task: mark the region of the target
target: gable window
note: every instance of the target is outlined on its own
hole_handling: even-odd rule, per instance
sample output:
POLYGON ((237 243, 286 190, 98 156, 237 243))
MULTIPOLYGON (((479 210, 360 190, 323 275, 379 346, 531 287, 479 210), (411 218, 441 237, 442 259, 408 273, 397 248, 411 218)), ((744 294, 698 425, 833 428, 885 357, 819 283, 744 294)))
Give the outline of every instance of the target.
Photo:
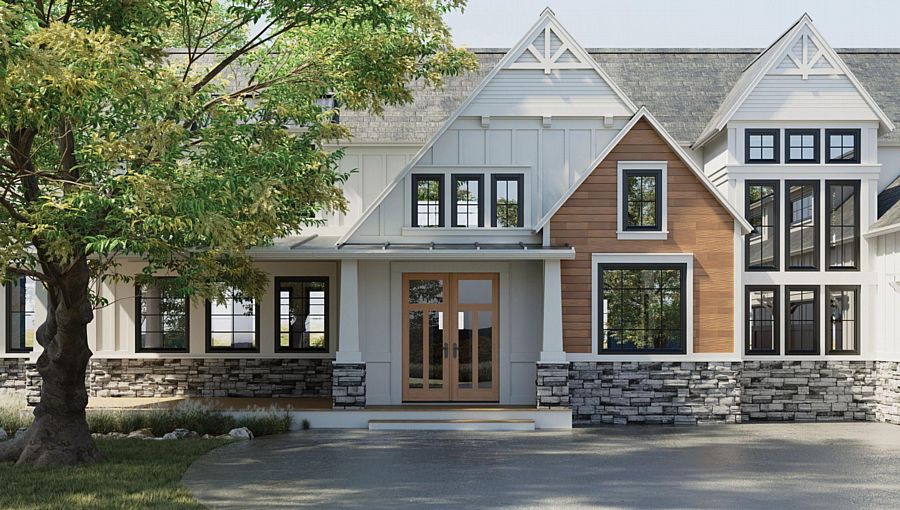
POLYGON ((826 163, 860 163, 860 136, 861 130, 857 129, 825 129, 826 147, 826 163))
POLYGON ((19 277, 6 286, 6 351, 12 353, 26 353, 32 350, 36 340, 36 334, 35 313, 37 300, 36 295, 37 281, 31 278, 19 277))
POLYGON ((156 278, 156 284, 137 284, 135 297, 137 352, 187 352, 189 348, 189 298, 178 295, 168 283, 172 278, 156 278))
POLYGON ((753 228, 752 232, 745 237, 745 245, 748 270, 778 270, 779 238, 779 216, 778 209, 779 197, 777 181, 747 181, 745 189, 745 196, 746 218, 753 228))
POLYGON ((786 286, 785 290, 786 346, 786 354, 819 354, 819 288, 815 286, 786 286))
POLYGON ((817 270, 819 266, 819 181, 786 181, 785 185, 787 204, 786 210, 787 222, 786 251, 786 266, 788 270, 817 270))
POLYGON ((826 181, 826 196, 827 230, 826 235, 827 249, 826 253, 827 261, 826 270, 859 270, 860 241, 859 222, 860 209, 859 198, 859 181, 826 181))
POLYGON ((786 144, 785 153, 785 163, 819 163, 819 139, 820 133, 818 129, 785 129, 785 140, 786 144))
POLYGON ((662 197, 660 191, 661 172, 657 170, 626 170, 622 171, 624 183, 622 207, 623 227, 625 231, 661 231, 660 217, 662 197))
POLYGON ((746 294, 746 335, 745 350, 748 355, 763 355, 778 354, 780 350, 779 337, 779 290, 777 286, 748 286, 746 294))
POLYGON ((259 313, 258 306, 254 299, 242 296, 240 291, 230 289, 225 292, 225 299, 223 303, 219 303, 208 301, 206 306, 207 348, 208 352, 246 351, 257 352, 259 343, 259 313))
POLYGON ((453 187, 452 220, 452 227, 483 227, 483 175, 463 175, 453 174, 452 179, 453 187))
POLYGON ((745 164, 762 163, 779 163, 779 138, 780 134, 778 129, 745 129, 745 164))
POLYGON ((826 331, 827 354, 859 354, 859 346, 858 342, 859 336, 859 286, 826 286, 828 320, 826 331))
POLYGON ((494 174, 492 178, 492 197, 491 226, 505 228, 524 227, 524 178, 523 174, 499 175, 494 174))
POLYGON ((598 352, 614 354, 621 353, 662 353, 685 354, 687 345, 686 306, 686 282, 687 264, 613 264, 599 263, 597 273, 599 313, 598 352))
POLYGON ((305 351, 328 351, 328 287, 329 281, 327 277, 275 277, 278 337, 276 352, 305 351))
POLYGON ((414 174, 412 178, 412 227, 444 227, 444 176, 439 174, 414 174))

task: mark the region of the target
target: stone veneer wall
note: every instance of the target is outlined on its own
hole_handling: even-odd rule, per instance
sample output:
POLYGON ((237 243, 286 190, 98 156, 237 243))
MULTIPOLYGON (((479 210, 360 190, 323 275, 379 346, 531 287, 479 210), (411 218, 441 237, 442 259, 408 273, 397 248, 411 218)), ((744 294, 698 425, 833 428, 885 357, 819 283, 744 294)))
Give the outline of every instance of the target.
POLYGON ((739 422, 741 418, 740 363, 722 362, 573 362, 568 373, 574 424, 585 425, 605 423, 623 424, 630 423, 680 424, 695 424, 701 422, 739 422))
POLYGON ((334 408, 364 408, 366 405, 366 367, 365 363, 333 363, 332 394, 334 408))
POLYGON ((15 393, 25 395, 26 389, 26 378, 25 376, 27 359, 21 358, 10 358, 6 359, 0 359, 0 392, 15 393))
POLYGON ((877 421, 885 422, 900 425, 900 362, 878 362, 876 369, 876 408, 875 413, 877 421))
POLYGON ((568 363, 538 363, 536 370, 536 396, 537 408, 544 409, 562 408, 569 407, 570 403, 569 367, 568 363))

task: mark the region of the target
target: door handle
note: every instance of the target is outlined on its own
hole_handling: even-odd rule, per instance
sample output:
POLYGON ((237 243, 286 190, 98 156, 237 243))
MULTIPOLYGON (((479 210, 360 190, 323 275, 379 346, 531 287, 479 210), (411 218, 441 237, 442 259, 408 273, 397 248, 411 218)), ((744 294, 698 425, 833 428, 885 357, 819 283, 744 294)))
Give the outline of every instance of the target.
POLYGON ((459 347, 457 343, 454 343, 453 348, 453 356, 455 360, 458 356, 459 351, 459 347))
POLYGON ((449 348, 447 342, 443 343, 443 352, 444 358, 448 358, 449 356, 449 348))

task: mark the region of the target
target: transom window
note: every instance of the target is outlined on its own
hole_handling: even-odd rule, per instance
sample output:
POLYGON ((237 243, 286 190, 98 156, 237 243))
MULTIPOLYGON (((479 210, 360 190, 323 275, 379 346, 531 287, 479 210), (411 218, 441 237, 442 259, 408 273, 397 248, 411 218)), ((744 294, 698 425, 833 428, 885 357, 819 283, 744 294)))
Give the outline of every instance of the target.
POLYGON ((786 354, 819 354, 819 288, 815 286, 787 286, 785 290, 786 304, 785 316, 786 320, 786 354))
POLYGON ((412 195, 413 202, 412 207, 412 227, 444 227, 444 198, 444 176, 439 174, 418 174, 413 176, 412 195))
POLYGON ((274 284, 277 290, 278 338, 275 351, 326 351, 328 347, 328 287, 329 281, 327 277, 277 277, 274 284))
POLYGON ((524 178, 523 174, 507 175, 496 175, 492 176, 492 197, 491 226, 496 227, 502 227, 507 228, 524 226, 524 178))
POLYGON ((826 163, 860 163, 860 136, 861 130, 857 129, 829 129, 825 131, 826 143, 826 163))
POLYGON ((786 163, 819 163, 819 129, 785 129, 786 150, 785 159, 786 163))
POLYGON ((36 295, 37 281, 31 278, 19 277, 6 286, 6 352, 29 352, 33 349, 36 339, 35 313, 37 300, 36 295))
POLYGON ((259 329, 259 312, 258 307, 254 299, 242 295, 239 291, 230 289, 226 292, 224 302, 220 303, 207 301, 207 350, 212 352, 217 351, 258 351, 259 329))
POLYGON ((598 267, 599 298, 601 322, 600 326, 598 351, 604 353, 673 353, 682 354, 686 352, 686 317, 685 292, 686 264, 610 264, 600 263, 598 267))
POLYGON ((778 155, 779 151, 779 136, 780 134, 778 129, 745 129, 745 163, 778 163, 779 159, 778 155))
POLYGON ((826 286, 827 307, 826 311, 828 319, 826 331, 827 349, 827 354, 859 354, 859 339, 859 286, 826 286))
POLYGON ((483 227, 483 175, 452 175, 454 195, 453 200, 452 227, 483 227))
POLYGON ((745 348, 748 355, 768 354, 778 354, 780 349, 779 338, 779 299, 777 286, 748 286, 746 296, 747 315, 745 348))
POLYGON ((137 352, 164 352, 168 351, 185 352, 189 351, 189 299, 178 294, 172 286, 173 278, 158 277, 154 284, 137 284, 135 296, 137 352))
POLYGON ((623 209, 622 214, 624 231, 657 231, 661 230, 660 214, 662 209, 660 188, 661 170, 639 170, 625 169, 622 174, 624 182, 623 189, 623 209))
POLYGON ((818 242, 819 228, 819 208, 818 203, 819 185, 818 181, 786 181, 785 186, 788 206, 786 246, 787 270, 817 270, 819 266, 818 242))
POLYGON ((746 216, 753 229, 746 237, 747 268, 753 270, 778 270, 779 234, 779 221, 778 208, 779 196, 778 189, 780 184, 776 181, 747 181, 745 191, 746 216))
POLYGON ((859 199, 859 181, 826 181, 826 199, 827 225, 826 239, 827 243, 827 270, 858 270, 860 246, 859 217, 860 208, 859 199))

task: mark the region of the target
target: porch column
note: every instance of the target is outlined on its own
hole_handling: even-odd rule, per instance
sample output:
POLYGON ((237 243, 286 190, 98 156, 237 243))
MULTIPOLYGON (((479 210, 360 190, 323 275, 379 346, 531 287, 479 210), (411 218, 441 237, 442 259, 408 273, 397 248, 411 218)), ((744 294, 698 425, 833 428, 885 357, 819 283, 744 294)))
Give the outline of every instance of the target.
POLYGON ((332 388, 333 404, 335 408, 354 408, 365 407, 366 401, 365 390, 366 366, 361 357, 359 331, 359 281, 357 260, 342 260, 340 266, 339 329, 337 350, 332 373, 332 388))
POLYGON ((542 348, 536 369, 536 403, 538 408, 553 408, 568 407, 570 403, 568 379, 568 364, 563 346, 561 287, 561 260, 545 260, 543 264, 543 311, 542 348))

